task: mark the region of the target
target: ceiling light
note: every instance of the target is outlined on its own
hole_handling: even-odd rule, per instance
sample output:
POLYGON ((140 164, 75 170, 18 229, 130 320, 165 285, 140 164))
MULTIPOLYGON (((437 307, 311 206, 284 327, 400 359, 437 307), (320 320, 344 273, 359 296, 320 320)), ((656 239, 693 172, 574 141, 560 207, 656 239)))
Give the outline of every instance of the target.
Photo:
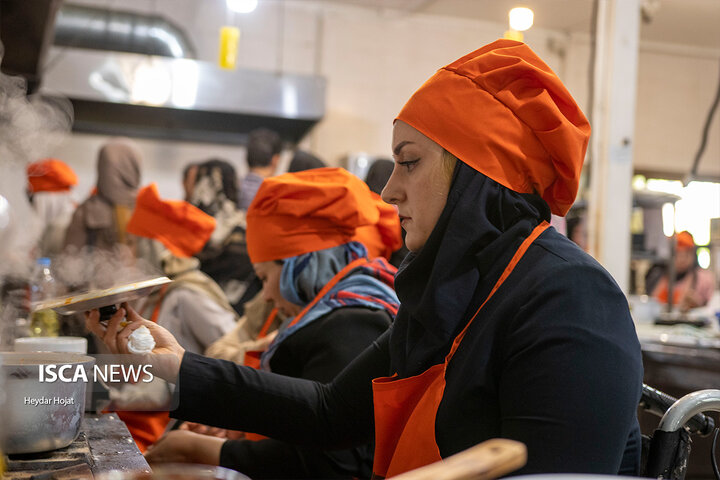
POLYGON ((517 7, 509 10, 509 24, 511 29, 520 32, 525 31, 532 27, 533 23, 534 14, 531 9, 523 7, 517 7))
POLYGON ((229 9, 237 13, 249 13, 255 10, 258 4, 258 0, 226 0, 226 4, 229 9))

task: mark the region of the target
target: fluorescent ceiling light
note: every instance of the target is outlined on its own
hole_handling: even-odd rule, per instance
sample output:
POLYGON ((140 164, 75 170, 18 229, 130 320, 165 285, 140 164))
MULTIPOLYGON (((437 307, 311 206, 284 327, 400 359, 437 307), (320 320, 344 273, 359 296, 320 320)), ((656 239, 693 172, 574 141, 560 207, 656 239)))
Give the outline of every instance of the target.
POLYGON ((226 4, 229 9, 237 13, 249 13, 255 10, 258 4, 258 0, 226 0, 226 4))
POLYGON ((509 10, 509 24, 511 29, 517 31, 525 31, 532 27, 533 23, 534 14, 531 9, 523 7, 517 7, 509 10))

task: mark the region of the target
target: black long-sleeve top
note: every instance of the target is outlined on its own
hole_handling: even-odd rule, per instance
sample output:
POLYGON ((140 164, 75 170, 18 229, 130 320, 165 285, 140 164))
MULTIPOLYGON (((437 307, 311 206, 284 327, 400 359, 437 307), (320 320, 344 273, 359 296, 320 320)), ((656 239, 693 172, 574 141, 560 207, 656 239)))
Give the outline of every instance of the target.
MULTIPOLYGON (((538 238, 471 327, 448 368, 445 391, 436 419, 436 440, 443 458, 488 439, 499 437, 522 441, 528 448, 528 464, 517 473, 537 473, 544 472, 637 473, 640 459, 640 436, 636 413, 642 382, 641 352, 624 295, 603 267, 550 229, 538 238)), ((389 331, 372 344, 331 383, 311 382, 257 371, 227 362, 186 354, 180 369, 180 404, 175 416, 213 425, 253 431, 301 445, 340 448, 372 441, 374 433, 371 379, 390 374, 389 331)))
MULTIPOLYGON (((280 344, 270 362, 271 370, 281 375, 325 383, 330 382, 346 366, 390 326, 391 318, 384 310, 373 310, 357 307, 349 307, 335 310, 299 330, 280 344)), ((221 450, 220 465, 240 471, 254 479, 305 478, 369 478, 371 472, 373 448, 371 443, 344 450, 326 452, 316 447, 299 445, 275 439, 267 439, 262 441, 230 440, 225 442, 221 450)))

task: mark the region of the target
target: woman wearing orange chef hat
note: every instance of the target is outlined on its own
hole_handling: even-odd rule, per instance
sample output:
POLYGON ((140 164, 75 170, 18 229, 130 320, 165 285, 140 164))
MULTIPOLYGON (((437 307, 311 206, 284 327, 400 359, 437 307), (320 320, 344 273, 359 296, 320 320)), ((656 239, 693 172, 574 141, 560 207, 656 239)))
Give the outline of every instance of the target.
MULTIPOLYGON (((128 233, 139 237, 135 243, 137 256, 156 270, 171 278, 173 282, 141 301, 138 307, 139 311, 171 332, 182 347, 188 351, 202 354, 205 348, 235 326, 237 315, 218 284, 199 270, 199 261, 191 255, 201 250, 215 228, 215 219, 185 201, 162 200, 154 183, 138 191, 134 209, 126 227, 128 233)), ((133 411, 139 399, 146 403, 141 408, 150 409, 149 405, 163 398, 165 384, 156 381, 149 385, 141 383, 128 385, 121 391, 111 390, 111 395, 120 418, 125 422, 139 449, 143 452, 161 437, 169 421, 168 412, 133 411)))
MULTIPOLYGON (((442 459, 493 437, 513 438, 527 445, 528 457, 522 473, 556 472, 639 473, 640 433, 635 413, 642 386, 641 353, 624 295, 608 273, 582 250, 547 225, 551 212, 563 216, 574 201, 590 130, 589 124, 557 76, 523 43, 500 39, 438 70, 409 100, 395 120, 392 145, 396 167, 382 194, 384 200, 397 206, 410 253, 399 270, 394 284, 402 305, 393 326, 331 383, 321 384, 260 374, 224 361, 204 359, 184 352, 160 331, 155 331, 159 351, 174 352, 179 362, 179 407, 172 415, 212 424, 255 431, 294 442, 330 448, 375 440, 374 474, 387 478, 442 459)), ((145 322, 132 314, 133 323, 116 337, 121 351, 128 334, 145 322)))
POLYGON ((127 225, 127 232, 138 236, 136 251, 139 257, 174 281, 145 299, 138 306, 139 312, 170 331, 182 346, 189 351, 202 354, 208 346, 234 328, 238 317, 219 285, 207 275, 200 271, 200 261, 192 255, 200 251, 213 233, 216 223, 214 218, 187 202, 183 201, 164 200, 160 198, 155 183, 139 190, 134 211, 127 225))
MULTIPOLYGON (((329 382, 358 355, 388 328, 398 308, 398 301, 392 287, 395 270, 383 258, 369 260, 366 247, 354 240, 359 227, 375 228, 380 219, 380 209, 365 184, 344 169, 324 168, 273 177, 262 183, 247 214, 247 237, 248 253, 258 276, 262 282, 265 299, 273 302, 287 320, 281 324, 274 339, 264 352, 249 355, 244 364, 283 375, 321 382, 329 382)), ((368 477, 371 472, 373 451, 371 445, 362 445, 352 449, 329 452, 272 439, 259 439, 254 435, 245 439, 227 440, 185 431, 177 431, 160 440, 146 456, 150 462, 186 461, 218 464, 238 470, 254 478, 339 478, 368 477)), ((171 239, 183 232, 167 232, 171 239)))
MULTIPOLYGON (((715 280, 712 272, 699 267, 697 258, 696 245, 693 237, 687 230, 677 234, 676 239, 675 271, 676 279, 672 303, 683 311, 704 306, 710 301, 714 290, 715 280)), ((652 296, 663 303, 668 303, 668 276, 665 272, 655 283, 652 289, 652 296)))
POLYGON ((40 256, 52 256, 58 254, 62 251, 66 230, 71 220, 76 204, 72 197, 71 188, 77 184, 78 180, 73 169, 60 159, 48 158, 43 160, 31 163, 27 168, 28 182, 28 194, 32 205, 43 223, 43 229, 38 245, 40 252, 40 256))

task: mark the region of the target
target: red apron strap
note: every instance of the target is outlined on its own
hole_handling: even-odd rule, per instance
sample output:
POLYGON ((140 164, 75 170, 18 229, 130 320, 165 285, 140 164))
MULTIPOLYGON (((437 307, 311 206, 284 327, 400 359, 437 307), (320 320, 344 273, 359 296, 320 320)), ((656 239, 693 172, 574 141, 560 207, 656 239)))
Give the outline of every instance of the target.
POLYGON ((257 339, 264 338, 267 334, 267 333, 277 316, 278 312, 278 307, 272 309, 260 331, 258 335, 257 339))
POLYGON ((368 258, 359 258, 348 264, 342 269, 327 283, 310 303, 288 324, 287 328, 291 327, 297 324, 311 308, 315 306, 331 289, 351 271, 359 266, 369 263, 368 258))
POLYGON ((446 357, 445 361, 446 365, 454 355, 467 331, 480 311, 491 298, 513 271, 515 267, 524 255, 531 244, 551 225, 546 221, 544 221, 536 227, 526 239, 525 239, 517 250, 509 263, 487 297, 461 332, 455 339, 451 349, 446 357))
POLYGON ((150 320, 156 324, 162 304, 163 301, 168 289, 169 284, 167 284, 162 286, 156 303, 150 320))

